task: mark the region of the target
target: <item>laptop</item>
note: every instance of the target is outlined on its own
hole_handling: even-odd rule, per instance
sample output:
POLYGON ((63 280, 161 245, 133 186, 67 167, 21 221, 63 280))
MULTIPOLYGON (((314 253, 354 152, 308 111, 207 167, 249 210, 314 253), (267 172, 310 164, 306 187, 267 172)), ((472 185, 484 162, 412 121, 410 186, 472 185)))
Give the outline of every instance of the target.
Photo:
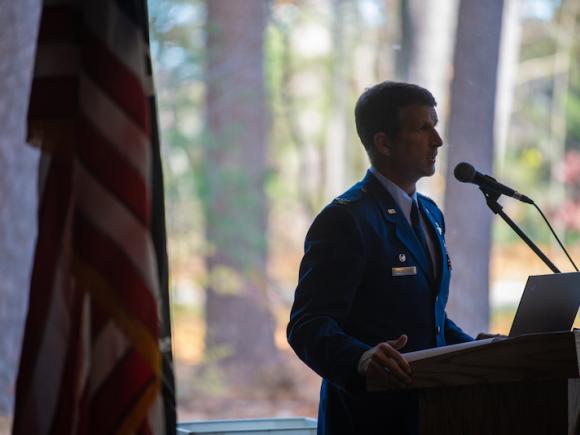
POLYGON ((580 305, 580 271, 570 273, 561 273, 546 275, 529 276, 513 322, 510 330, 509 337, 518 336, 524 334, 560 331, 570 331, 572 327, 580 305))

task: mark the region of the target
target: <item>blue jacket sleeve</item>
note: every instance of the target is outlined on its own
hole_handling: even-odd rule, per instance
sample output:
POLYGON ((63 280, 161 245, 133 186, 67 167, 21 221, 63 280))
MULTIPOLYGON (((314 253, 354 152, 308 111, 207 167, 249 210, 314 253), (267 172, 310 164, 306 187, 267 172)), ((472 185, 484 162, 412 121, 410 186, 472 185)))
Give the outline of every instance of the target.
POLYGON ((301 360, 321 376, 340 388, 348 389, 360 382, 357 367, 360 357, 370 346, 348 335, 345 328, 351 307, 364 272, 365 262, 365 249, 360 230, 355 220, 346 207, 334 204, 324 209, 316 218, 307 235, 305 243, 305 254, 300 266, 299 280, 287 330, 287 340, 301 360))
POLYGON ((445 339, 448 344, 455 344, 472 341, 475 339, 466 333, 450 319, 445 314, 445 339))

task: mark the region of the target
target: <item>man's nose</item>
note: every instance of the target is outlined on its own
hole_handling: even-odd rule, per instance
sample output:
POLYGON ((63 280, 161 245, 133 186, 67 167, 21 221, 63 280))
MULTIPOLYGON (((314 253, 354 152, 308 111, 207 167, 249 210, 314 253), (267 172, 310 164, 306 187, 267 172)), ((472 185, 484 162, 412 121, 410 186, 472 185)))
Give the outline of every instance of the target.
POLYGON ((437 130, 433 129, 433 135, 432 142, 434 146, 439 147, 443 145, 443 141, 437 130))

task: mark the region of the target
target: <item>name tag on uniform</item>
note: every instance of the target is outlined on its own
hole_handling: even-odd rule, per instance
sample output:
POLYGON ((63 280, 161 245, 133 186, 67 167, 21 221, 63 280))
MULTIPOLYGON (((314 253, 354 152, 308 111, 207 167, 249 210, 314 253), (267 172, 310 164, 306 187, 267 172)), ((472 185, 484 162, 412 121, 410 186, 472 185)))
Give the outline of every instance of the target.
POLYGON ((416 266, 413 266, 409 267, 396 267, 392 268, 392 276, 401 276, 416 275, 417 271, 416 266))

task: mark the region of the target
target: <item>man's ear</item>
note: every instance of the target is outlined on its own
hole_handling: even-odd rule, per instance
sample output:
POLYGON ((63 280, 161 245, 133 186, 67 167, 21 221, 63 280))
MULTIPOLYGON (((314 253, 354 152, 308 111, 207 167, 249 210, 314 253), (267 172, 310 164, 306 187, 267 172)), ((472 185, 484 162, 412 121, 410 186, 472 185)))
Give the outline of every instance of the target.
POLYGON ((385 132, 377 132, 373 137, 374 147, 376 151, 379 155, 386 156, 390 156, 392 151, 392 145, 390 140, 388 136, 385 132))

